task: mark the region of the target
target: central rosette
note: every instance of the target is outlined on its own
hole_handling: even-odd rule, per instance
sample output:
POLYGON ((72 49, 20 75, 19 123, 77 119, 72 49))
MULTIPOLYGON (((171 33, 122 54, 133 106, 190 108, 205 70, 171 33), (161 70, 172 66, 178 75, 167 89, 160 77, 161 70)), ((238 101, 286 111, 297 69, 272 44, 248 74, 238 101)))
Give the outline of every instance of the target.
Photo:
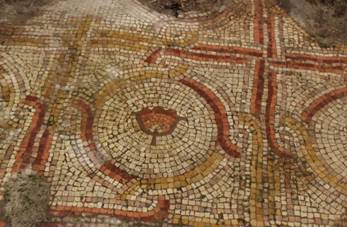
POLYGON ((185 119, 185 118, 178 116, 176 111, 171 109, 166 110, 160 106, 152 108, 145 108, 140 111, 135 113, 136 119, 142 131, 152 136, 152 140, 151 145, 156 145, 156 136, 163 136, 171 134, 175 129, 179 121, 185 119))

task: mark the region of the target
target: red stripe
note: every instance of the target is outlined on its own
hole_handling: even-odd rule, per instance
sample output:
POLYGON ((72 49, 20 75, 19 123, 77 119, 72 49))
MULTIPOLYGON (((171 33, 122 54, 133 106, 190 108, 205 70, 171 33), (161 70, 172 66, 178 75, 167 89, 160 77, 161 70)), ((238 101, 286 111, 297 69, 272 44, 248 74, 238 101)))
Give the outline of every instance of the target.
POLYGON ((271 66, 287 69, 296 69, 301 70, 316 71, 320 72, 331 73, 341 74, 345 71, 344 70, 343 66, 336 66, 322 65, 310 63, 289 62, 270 61, 271 66))
POLYGON ((255 74, 253 84, 253 88, 251 102, 251 113, 255 114, 259 114, 261 111, 261 103, 263 95, 264 85, 264 79, 265 61, 263 60, 257 60, 255 68, 255 74))
POLYGON ((331 64, 338 64, 340 63, 347 64, 347 57, 337 57, 325 56, 319 57, 321 56, 315 56, 307 54, 293 53, 288 53, 290 54, 286 54, 286 58, 295 61, 311 61, 316 63, 331 64))
POLYGON ((290 158, 293 156, 292 153, 281 148, 279 144, 277 143, 275 125, 276 104, 277 100, 277 76, 275 73, 271 72, 269 79, 268 86, 268 100, 266 110, 265 122, 266 124, 266 133, 269 144, 272 150, 281 157, 286 158, 290 158))
POLYGON ((254 38, 256 43, 262 45, 264 44, 264 40, 263 21, 263 13, 264 9, 262 0, 256 0, 254 1, 255 5, 255 9, 254 28, 254 38))
POLYGON ((41 138, 39 145, 38 153, 36 159, 33 164, 33 170, 35 170, 39 175, 43 175, 44 174, 45 166, 48 160, 49 156, 49 151, 52 143, 53 137, 49 129, 46 129, 42 137, 41 138))
POLYGON ((323 95, 317 99, 312 102, 302 113, 301 115, 304 121, 308 123, 312 120, 313 116, 320 110, 330 103, 347 95, 347 87, 343 87, 345 88, 340 88, 332 91, 323 95))
POLYGON ((38 98, 33 96, 27 96, 25 100, 25 104, 34 107, 36 110, 34 116, 33 116, 31 125, 22 142, 19 150, 16 156, 16 159, 13 167, 12 168, 12 173, 18 172, 19 171, 25 168, 30 163, 31 157, 32 152, 35 139, 44 120, 44 119, 46 108, 44 104, 40 102, 38 98))
POLYGON ((218 131, 218 141, 221 146, 225 152, 232 156, 237 158, 240 157, 240 152, 236 145, 231 143, 229 137, 229 132, 230 126, 227 117, 227 113, 223 103, 211 90, 202 84, 197 81, 190 79, 183 79, 179 81, 185 85, 191 88, 195 91, 202 97, 206 100, 206 101, 211 107, 214 112, 216 122, 218 131))
MULTIPOLYGON (((81 136, 83 141, 87 142, 89 147, 93 152, 97 152, 97 150, 93 137, 93 114, 91 109, 89 105, 85 102, 81 100, 77 100, 74 105, 80 110, 82 115, 81 126, 81 136)), ((128 181, 132 179, 132 176, 131 176, 124 171, 115 166, 110 167, 110 163, 106 162, 101 166, 99 170, 108 176, 117 181, 121 181, 123 183, 128 181)))

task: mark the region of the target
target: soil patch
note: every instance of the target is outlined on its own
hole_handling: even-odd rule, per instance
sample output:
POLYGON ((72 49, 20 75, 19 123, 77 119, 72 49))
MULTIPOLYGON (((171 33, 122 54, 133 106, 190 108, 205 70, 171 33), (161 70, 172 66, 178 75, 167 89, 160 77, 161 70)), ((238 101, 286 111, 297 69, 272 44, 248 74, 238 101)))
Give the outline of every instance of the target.
POLYGON ((139 0, 144 4, 148 6, 152 9, 158 12, 171 16, 178 17, 185 13, 194 11, 194 12, 202 14, 209 14, 217 12, 223 9, 225 6, 230 4, 231 0, 139 0))
POLYGON ((279 5, 284 9, 303 27, 304 27, 309 34, 315 37, 322 47, 331 47, 331 46, 347 44, 347 0, 278 0, 279 5))
POLYGON ((17 177, 12 179, 5 185, 4 204, 2 205, 5 215, 6 219, 11 223, 11 226, 20 227, 35 227, 48 220, 49 200, 50 192, 49 185, 45 178, 32 174, 28 174, 21 173, 17 177))
POLYGON ((38 15, 40 13, 40 9, 44 6, 54 1, 55 0, 0 0, 0 22, 2 21, 16 23, 23 23, 34 16, 38 15))

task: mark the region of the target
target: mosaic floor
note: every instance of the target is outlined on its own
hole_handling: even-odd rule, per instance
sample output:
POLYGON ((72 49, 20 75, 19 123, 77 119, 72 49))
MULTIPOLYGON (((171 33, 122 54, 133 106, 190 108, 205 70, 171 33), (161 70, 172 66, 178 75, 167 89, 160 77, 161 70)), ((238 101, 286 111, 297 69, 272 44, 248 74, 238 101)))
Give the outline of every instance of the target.
POLYGON ((346 226, 347 206, 347 47, 322 48, 279 8, 269 6, 262 0, 236 0, 233 6, 215 15, 189 14, 175 20, 150 10, 136 1, 127 0, 69 0, 47 7, 42 14, 21 25, 0 24, 0 201, 3 196, 4 184, 16 173, 30 169, 46 177, 51 185, 51 222, 44 226, 77 226, 83 222, 86 226, 120 226, 119 220, 136 222, 136 225, 197 226, 346 226))

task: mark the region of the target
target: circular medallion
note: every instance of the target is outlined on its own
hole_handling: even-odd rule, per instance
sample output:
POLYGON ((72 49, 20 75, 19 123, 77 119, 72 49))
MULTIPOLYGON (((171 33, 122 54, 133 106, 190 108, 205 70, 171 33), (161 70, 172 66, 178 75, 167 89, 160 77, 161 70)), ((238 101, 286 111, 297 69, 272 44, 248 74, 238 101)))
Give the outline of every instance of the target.
POLYGON ((96 114, 94 128, 95 141, 102 150, 116 163, 117 167, 132 175, 142 178, 150 178, 174 176, 182 174, 194 168, 206 160, 210 154, 214 152, 217 131, 212 114, 209 111, 208 104, 192 90, 176 81, 161 79, 151 79, 116 91, 107 98, 96 114))

